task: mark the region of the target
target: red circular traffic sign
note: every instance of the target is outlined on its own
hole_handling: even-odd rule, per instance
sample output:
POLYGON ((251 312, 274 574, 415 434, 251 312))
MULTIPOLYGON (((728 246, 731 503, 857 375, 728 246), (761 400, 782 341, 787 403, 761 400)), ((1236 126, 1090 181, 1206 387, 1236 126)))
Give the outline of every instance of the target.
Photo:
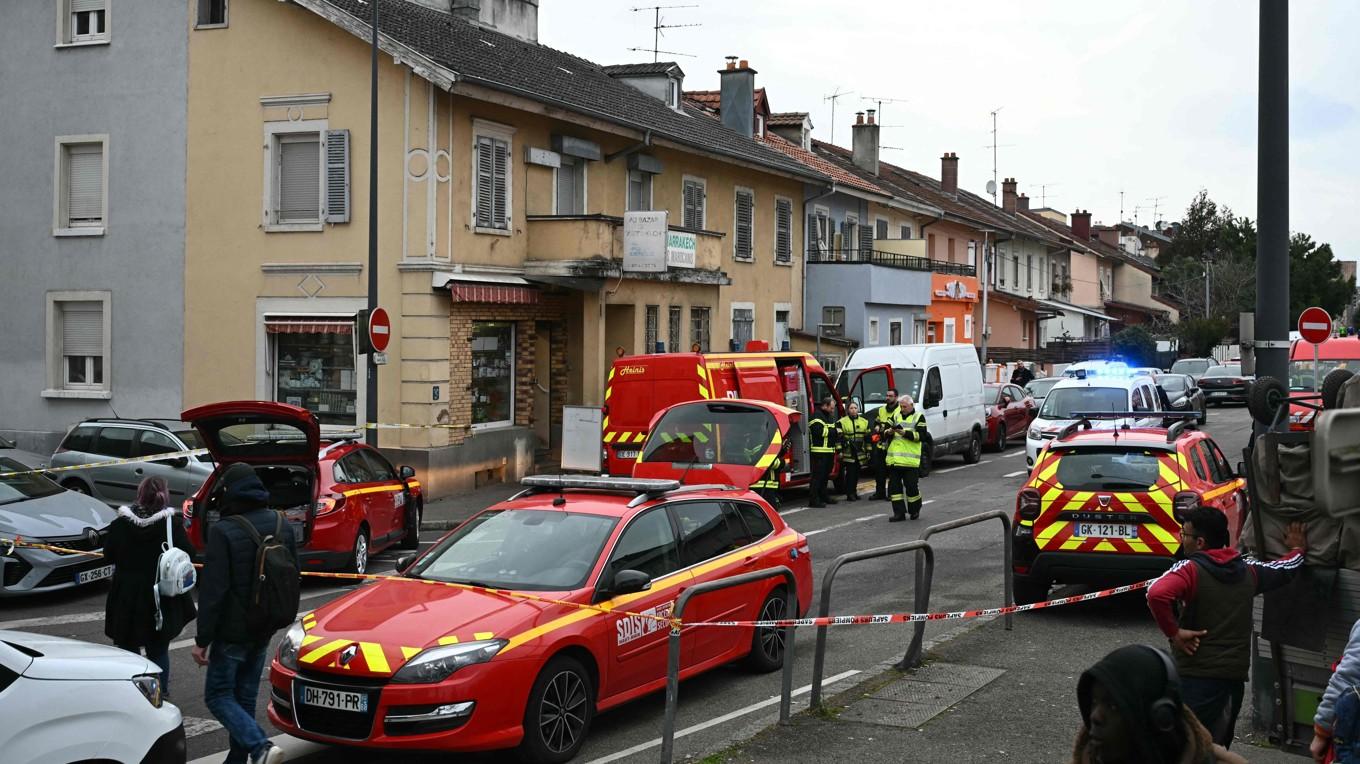
POLYGON ((1313 344, 1320 344, 1331 337, 1332 329, 1332 322, 1329 313, 1320 307, 1309 307, 1301 313, 1298 323, 1298 330, 1302 338, 1306 341, 1313 344))
POLYGON ((385 351, 389 343, 391 332, 391 326, 389 317, 386 311, 380 307, 374 309, 370 316, 368 328, 369 339, 374 350, 380 353, 385 351))

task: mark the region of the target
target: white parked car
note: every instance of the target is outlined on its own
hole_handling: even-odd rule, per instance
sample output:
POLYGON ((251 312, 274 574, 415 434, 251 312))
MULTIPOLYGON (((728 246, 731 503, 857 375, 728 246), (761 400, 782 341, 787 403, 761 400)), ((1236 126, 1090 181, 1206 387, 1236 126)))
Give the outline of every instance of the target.
POLYGON ((1118 427, 1126 424, 1132 427, 1159 426, 1163 420, 1161 396, 1158 392, 1154 378, 1145 374, 1123 376, 1110 373, 1088 374, 1084 369, 1075 375, 1059 382, 1050 389, 1026 434, 1026 450, 1027 464, 1032 465, 1047 441, 1052 440, 1064 426, 1077 420, 1075 413, 1113 412, 1146 413, 1146 417, 1132 417, 1101 422, 1101 427, 1118 427))
POLYGON ((186 759, 186 743, 180 709, 162 699, 158 667, 147 659, 116 648, 52 636, 0 629, 0 757, 7 764, 45 764, 92 761, 126 764, 183 764, 186 759))

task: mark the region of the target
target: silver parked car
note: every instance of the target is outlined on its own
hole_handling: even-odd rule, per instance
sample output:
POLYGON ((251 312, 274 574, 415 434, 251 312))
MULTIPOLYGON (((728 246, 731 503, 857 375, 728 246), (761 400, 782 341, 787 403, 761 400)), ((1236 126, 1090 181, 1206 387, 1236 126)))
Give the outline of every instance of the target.
MULTIPOLYGON (((115 517, 114 510, 88 496, 67 490, 43 475, 30 471, 32 466, 0 455, 0 538, 9 539, 16 537, 81 551, 100 551, 109 525, 115 517)), ((98 557, 17 546, 12 551, 0 545, 0 597, 60 590, 108 578, 114 568, 98 557)))
MULTIPOLYGON (((92 419, 81 422, 70 430, 50 460, 52 468, 199 449, 203 446, 197 433, 190 425, 177 420, 155 419, 92 419)), ((204 454, 196 457, 173 457, 165 460, 124 464, 55 474, 61 485, 70 490, 87 494, 113 507, 131 504, 135 499, 138 485, 147 476, 159 476, 167 480, 172 505, 177 506, 193 495, 213 471, 211 456, 204 454)))

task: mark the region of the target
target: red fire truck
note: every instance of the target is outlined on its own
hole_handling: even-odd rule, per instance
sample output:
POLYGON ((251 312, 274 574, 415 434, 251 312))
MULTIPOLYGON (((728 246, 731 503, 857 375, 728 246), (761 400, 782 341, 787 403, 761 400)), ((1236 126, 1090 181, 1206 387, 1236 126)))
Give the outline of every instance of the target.
POLYGON ((602 421, 602 464, 610 476, 630 476, 652 420, 659 411, 675 404, 694 400, 738 398, 773 402, 798 411, 798 421, 792 429, 785 469, 779 473, 781 487, 804 485, 811 479, 805 421, 814 413, 816 402, 829 395, 836 400, 836 419, 844 414, 834 383, 811 354, 795 352, 770 352, 764 342, 751 342, 744 353, 671 353, 622 357, 615 361, 608 375, 602 421))

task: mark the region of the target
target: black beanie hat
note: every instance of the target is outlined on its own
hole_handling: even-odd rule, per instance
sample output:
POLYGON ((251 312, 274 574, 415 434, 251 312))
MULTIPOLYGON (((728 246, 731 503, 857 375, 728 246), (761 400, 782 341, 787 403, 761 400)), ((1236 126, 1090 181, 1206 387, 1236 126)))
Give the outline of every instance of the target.
POLYGON ((231 511, 242 512, 268 505, 269 493, 251 465, 237 462, 229 465, 222 475, 222 482, 227 509, 231 511))
POLYGON ((1082 674, 1077 687, 1079 706, 1083 721, 1089 727, 1092 699, 1092 683, 1098 680, 1112 700, 1121 716, 1129 722, 1131 739, 1138 745, 1140 755, 1137 760, 1151 762, 1163 762, 1164 741, 1158 739, 1164 735, 1151 727, 1150 710, 1154 702, 1163 697, 1168 697, 1179 706, 1182 702, 1179 693, 1169 686, 1166 667, 1154 648, 1143 645, 1129 645, 1114 650, 1082 674))

